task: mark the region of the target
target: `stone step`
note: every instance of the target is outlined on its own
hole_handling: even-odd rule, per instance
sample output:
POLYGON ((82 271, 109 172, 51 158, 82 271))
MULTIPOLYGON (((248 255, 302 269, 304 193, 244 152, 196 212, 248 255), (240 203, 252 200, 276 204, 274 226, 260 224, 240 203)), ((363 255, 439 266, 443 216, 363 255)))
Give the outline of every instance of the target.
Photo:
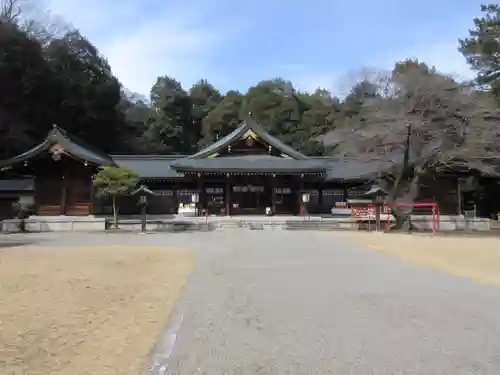
POLYGON ((347 221, 309 221, 295 222, 291 221, 286 223, 286 230, 325 230, 348 229, 355 229, 356 227, 354 223, 347 221))
MULTIPOLYGON (((356 225, 350 221, 324 220, 265 220, 261 219, 253 220, 236 220, 195 220, 171 221, 159 222, 149 221, 147 225, 150 230, 162 232, 199 231, 226 230, 238 230, 242 229, 251 230, 317 230, 330 231, 340 229, 357 229, 356 225)), ((129 223, 123 222, 121 227, 127 227, 133 230, 140 230, 140 222, 137 220, 129 223)))

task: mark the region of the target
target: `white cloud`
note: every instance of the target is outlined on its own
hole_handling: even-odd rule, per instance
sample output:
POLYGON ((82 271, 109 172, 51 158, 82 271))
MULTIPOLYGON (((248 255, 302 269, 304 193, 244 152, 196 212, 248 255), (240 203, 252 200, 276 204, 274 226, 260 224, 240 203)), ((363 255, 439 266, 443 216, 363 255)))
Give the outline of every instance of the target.
POLYGON ((378 57, 369 59, 363 66, 354 66, 348 70, 327 70, 299 64, 289 64, 279 65, 284 77, 292 80, 296 88, 307 91, 313 91, 318 87, 330 90, 335 95, 342 97, 348 94, 355 82, 359 80, 362 76, 382 70, 391 70, 394 66, 395 62, 404 60, 408 58, 415 58, 435 68, 442 73, 450 75, 459 80, 469 80, 474 78, 475 74, 470 68, 458 50, 458 41, 447 41, 427 43, 422 43, 406 50, 398 51, 383 51, 378 57))
MULTIPOLYGON (((167 3, 181 3, 176 6, 160 5, 162 0, 146 0, 147 5, 137 0, 87 0, 84 4, 78 0, 45 0, 49 9, 69 21, 94 43, 109 62, 114 73, 128 89, 146 95, 158 76, 167 74, 174 77, 187 87, 202 77, 211 80, 231 80, 230 85, 237 84, 246 78, 235 76, 212 63, 212 58, 220 51, 219 47, 230 38, 235 38, 247 25, 235 19, 235 14, 221 21, 221 16, 207 13, 228 11, 219 0, 194 0, 179 2, 163 0, 167 3), (218 23, 207 26, 207 19, 218 23), (232 24, 228 25, 228 19, 233 20, 232 24)), ((457 49, 457 36, 436 38, 421 31, 415 31, 419 43, 404 50, 391 50, 391 45, 373 46, 362 61, 353 66, 345 67, 345 61, 336 61, 330 66, 313 66, 289 63, 258 67, 257 71, 266 69, 262 77, 280 76, 292 80, 297 89, 311 91, 319 87, 327 89, 340 96, 347 94, 356 76, 364 66, 372 66, 384 69, 391 69, 395 61, 411 58, 417 58, 445 73, 451 73, 461 78, 472 78, 474 75, 457 49), (374 47, 379 47, 374 56, 374 47)), ((458 35, 452 26, 448 33, 458 35)), ((340 54, 336 58, 341 59, 345 58, 340 54)), ((467 29, 460 24, 460 29, 467 29)))
POLYGON ((338 72, 320 69, 303 64, 286 63, 284 64, 277 64, 273 66, 273 70, 276 72, 275 76, 290 80, 297 90, 312 92, 319 88, 320 89, 335 90, 339 79, 342 73, 338 72))
POLYGON ((399 51, 394 53, 389 53, 381 58, 378 62, 380 66, 389 69, 393 67, 394 62, 403 60, 409 58, 416 58, 430 66, 434 66, 439 71, 445 74, 449 74, 458 79, 465 80, 474 78, 475 74, 470 68, 462 54, 458 50, 458 39, 448 41, 442 41, 423 43, 403 51, 399 51))
POLYGON ((320 89, 325 89, 333 91, 336 91, 340 74, 333 72, 316 72, 312 71, 308 73, 298 74, 297 73, 296 77, 291 79, 297 89, 304 91, 314 91, 319 88, 320 89))
POLYGON ((114 74, 119 78, 123 85, 132 91, 147 95, 158 76, 169 75, 177 79, 187 86, 206 76, 208 61, 214 49, 225 37, 221 30, 215 30, 204 26, 203 18, 205 17, 203 3, 196 1, 182 7, 148 6, 136 0, 109 1, 92 0, 82 3, 77 0, 49 0, 48 8, 70 22, 95 44, 111 65, 114 74))
POLYGON ((218 35, 202 30, 191 29, 181 24, 162 25, 162 20, 157 23, 151 23, 128 33, 116 36, 100 47, 103 52, 108 58, 114 72, 122 81, 125 86, 132 90, 143 94, 147 94, 155 80, 160 75, 166 74, 177 78, 184 84, 191 84, 203 77, 203 72, 206 68, 205 61, 212 47, 218 40, 218 35))

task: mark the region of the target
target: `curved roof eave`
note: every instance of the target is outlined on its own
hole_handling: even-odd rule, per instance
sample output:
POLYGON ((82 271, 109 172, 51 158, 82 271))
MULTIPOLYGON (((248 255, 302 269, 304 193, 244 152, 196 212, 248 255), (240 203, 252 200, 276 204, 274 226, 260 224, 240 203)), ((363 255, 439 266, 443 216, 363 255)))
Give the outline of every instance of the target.
POLYGON ((247 129, 245 122, 236 129, 232 132, 210 145, 196 153, 187 157, 187 159, 193 159, 207 157, 212 154, 228 146, 233 142, 241 137, 247 129))
POLYGON ((54 125, 53 128, 42 142, 31 149, 14 157, 1 161, 0 162, 0 167, 4 167, 14 165, 28 160, 48 150, 52 145, 59 144, 66 154, 96 165, 109 165, 114 163, 111 157, 103 152, 91 149, 85 145, 75 141, 65 132, 54 125))
POLYGON ((0 160, 0 167, 5 167, 17 164, 25 161, 49 149, 51 144, 46 138, 44 141, 31 149, 23 153, 11 158, 4 160, 0 160))

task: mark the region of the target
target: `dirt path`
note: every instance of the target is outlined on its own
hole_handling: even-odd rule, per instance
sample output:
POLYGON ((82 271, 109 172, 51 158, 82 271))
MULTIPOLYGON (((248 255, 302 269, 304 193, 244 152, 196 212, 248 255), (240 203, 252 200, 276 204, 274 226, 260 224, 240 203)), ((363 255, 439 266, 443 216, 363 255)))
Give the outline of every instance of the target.
POLYGON ((146 363, 151 349, 167 321, 169 315, 185 284, 195 262, 194 254, 155 247, 108 246, 77 247, 37 247, 3 248, 0 253, 0 374, 46 375, 69 374, 136 375, 146 363))

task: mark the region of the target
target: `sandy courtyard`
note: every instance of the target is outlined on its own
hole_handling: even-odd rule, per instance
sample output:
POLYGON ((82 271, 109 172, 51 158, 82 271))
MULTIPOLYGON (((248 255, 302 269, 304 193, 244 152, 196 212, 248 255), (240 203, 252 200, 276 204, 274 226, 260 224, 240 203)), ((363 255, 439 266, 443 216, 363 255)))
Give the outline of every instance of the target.
POLYGON ((93 374, 136 374, 147 362, 149 353, 167 322, 169 315, 185 284, 195 262, 195 257, 192 253, 156 247, 124 246, 54 247, 33 247, 0 248, 0 366, 2 374, 22 375, 49 374, 70 374, 74 375, 93 374))
POLYGON ((458 276, 467 278, 480 283, 500 287, 500 237, 465 236, 464 235, 450 236, 414 234, 388 234, 372 232, 336 232, 332 235, 367 247, 371 249, 384 252, 401 258, 417 265, 432 268, 458 276))
POLYGON ((481 285, 498 283, 498 242, 494 239, 440 236, 367 234, 336 232, 253 230, 223 230, 214 232, 158 233, 153 235, 121 234, 48 233, 5 237, 3 242, 32 241, 33 245, 0 251, 0 322, 0 374, 136 374, 146 363, 154 364, 147 373, 152 375, 207 374, 283 375, 290 374, 464 374, 496 375, 500 373, 500 316, 500 289, 481 285), (166 330, 165 322, 180 290, 184 291, 166 330), (196 254, 196 268, 184 289, 184 283, 194 263, 194 255, 181 249, 188 249, 196 254), (159 345, 150 353, 159 336, 171 345, 159 345), (453 277, 450 272, 466 277, 453 277))

